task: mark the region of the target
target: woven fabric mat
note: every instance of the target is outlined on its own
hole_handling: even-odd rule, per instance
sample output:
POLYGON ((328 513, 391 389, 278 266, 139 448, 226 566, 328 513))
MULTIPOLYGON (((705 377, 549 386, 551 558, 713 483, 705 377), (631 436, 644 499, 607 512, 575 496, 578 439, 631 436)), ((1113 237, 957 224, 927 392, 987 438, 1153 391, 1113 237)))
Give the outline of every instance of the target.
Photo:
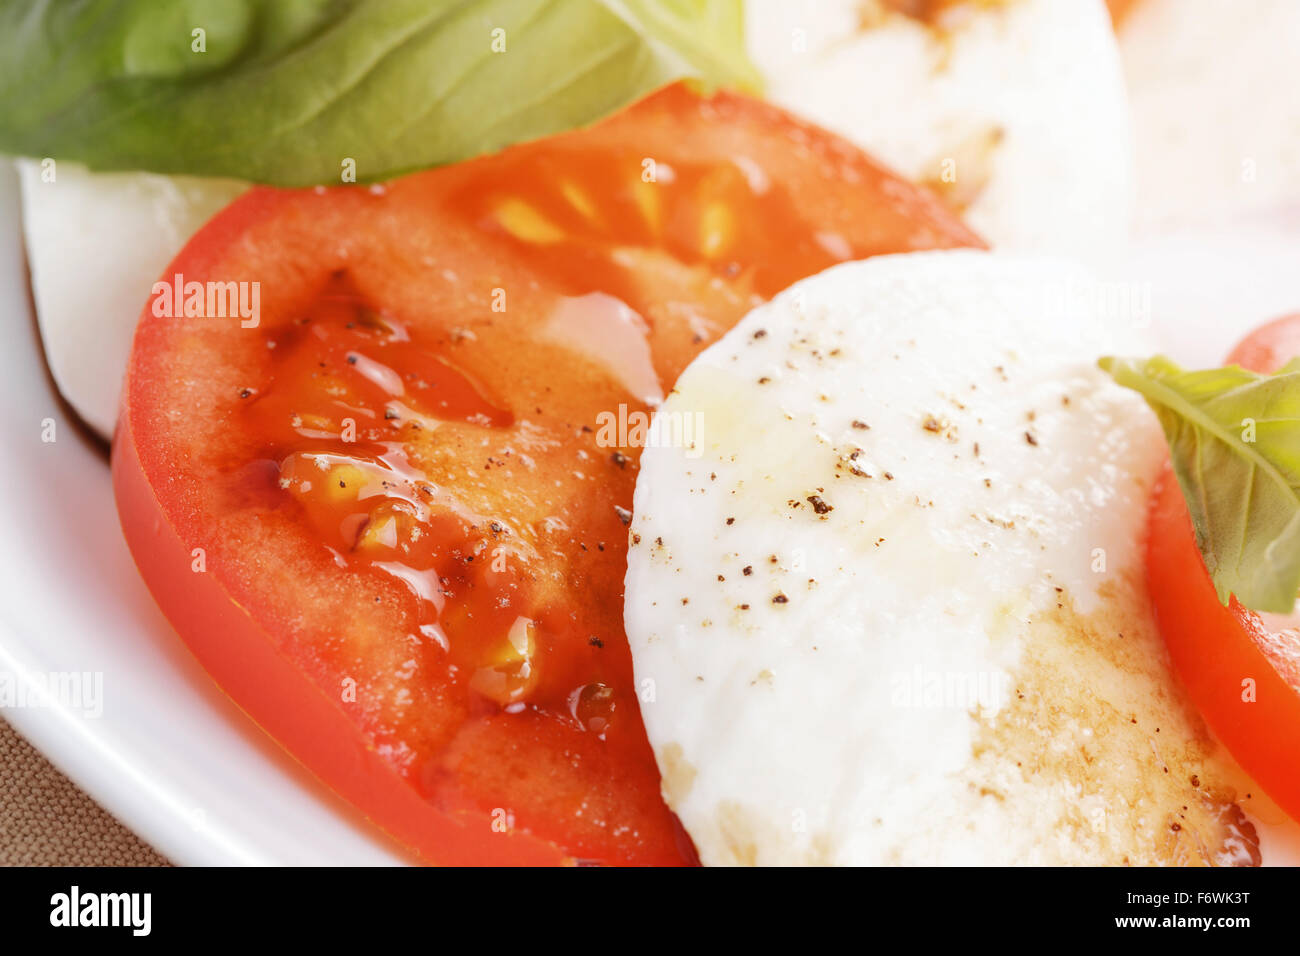
POLYGON ((24 739, 0 717, 0 866, 166 866, 168 862, 73 784, 24 739))

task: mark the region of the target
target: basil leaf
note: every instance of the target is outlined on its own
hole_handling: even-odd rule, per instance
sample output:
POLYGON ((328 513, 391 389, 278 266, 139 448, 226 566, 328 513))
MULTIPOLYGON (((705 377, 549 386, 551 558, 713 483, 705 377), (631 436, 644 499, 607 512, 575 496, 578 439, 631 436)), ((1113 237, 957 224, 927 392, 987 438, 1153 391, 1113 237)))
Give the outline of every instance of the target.
POLYGON ((686 77, 712 84, 758 86, 757 76, 744 51, 740 0, 89 0, 42 3, 0 0, 0 151, 83 162, 95 170, 139 170, 234 178, 286 186, 341 182, 348 159, 362 183, 465 158, 593 122, 657 88, 686 77))
POLYGON ((1106 357, 1098 363, 1120 384, 1139 392, 1156 412, 1170 447, 1173 468, 1188 504, 1199 547, 1223 604, 1233 593, 1243 605, 1263 612, 1289 613, 1295 610, 1300 583, 1300 362, 1292 362, 1276 375, 1263 375, 1236 367, 1188 372, 1166 358, 1159 356, 1144 362, 1106 357))

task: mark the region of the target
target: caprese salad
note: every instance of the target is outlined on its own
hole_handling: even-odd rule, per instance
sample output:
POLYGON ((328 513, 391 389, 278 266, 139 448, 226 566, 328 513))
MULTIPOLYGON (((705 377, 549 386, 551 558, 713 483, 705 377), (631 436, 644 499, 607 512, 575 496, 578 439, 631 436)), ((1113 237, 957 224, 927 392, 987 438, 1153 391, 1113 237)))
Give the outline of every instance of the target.
MULTIPOLYGON (((0 146, 20 159, 32 285, 47 358, 64 398, 105 439, 122 530, 145 582, 182 641, 248 716, 374 823, 435 864, 1206 864, 1284 863, 1300 844, 1300 364, 1300 316, 1263 326, 1214 369, 1187 371, 1163 356, 1137 306, 1090 270, 1127 241, 1149 110, 1128 108, 1146 36, 1170 14, 1165 0, 1107 5, 1100 0, 698 4, 631 2, 261 4, 248 0, 201 24, 133 2, 3 13, 0 146)), ((1300 168, 1280 131, 1259 154, 1274 202, 1300 195, 1300 168)), ((1137 190, 1138 220, 1165 221, 1176 213, 1137 190)), ((1264 49, 1300 20, 1275 5, 1264 49)))

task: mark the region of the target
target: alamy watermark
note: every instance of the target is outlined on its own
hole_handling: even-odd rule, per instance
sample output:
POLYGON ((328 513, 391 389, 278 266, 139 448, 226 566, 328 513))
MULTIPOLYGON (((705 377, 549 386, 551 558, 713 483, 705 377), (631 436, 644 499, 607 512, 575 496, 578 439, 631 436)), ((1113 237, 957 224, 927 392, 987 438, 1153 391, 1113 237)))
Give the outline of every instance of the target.
POLYGON ((967 671, 933 670, 916 667, 909 671, 892 672, 890 679, 891 705, 898 708, 977 710, 995 713, 1009 702, 1012 689, 1010 675, 1002 671, 993 670, 967 671))
POLYGON ((103 672, 29 672, 21 678, 9 671, 0 670, 0 711, 11 709, 59 708, 78 712, 86 719, 99 719, 103 712, 103 672))
POLYGON ((703 412, 661 410, 652 416, 648 411, 630 410, 626 404, 620 404, 616 411, 601 411, 596 417, 596 441, 598 446, 612 448, 684 448, 686 458, 701 458, 704 429, 703 412))
POLYGON ((154 316, 161 318, 215 318, 238 317, 242 328, 256 328, 260 323, 260 281, 186 281, 183 274, 177 272, 170 281, 161 280, 153 284, 151 309, 154 316))

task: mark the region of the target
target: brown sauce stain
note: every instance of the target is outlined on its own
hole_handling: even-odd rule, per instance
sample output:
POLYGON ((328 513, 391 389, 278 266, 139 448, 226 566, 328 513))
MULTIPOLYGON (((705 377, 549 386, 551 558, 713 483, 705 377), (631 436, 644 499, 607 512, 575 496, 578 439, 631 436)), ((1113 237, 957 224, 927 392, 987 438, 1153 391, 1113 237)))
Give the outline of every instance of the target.
POLYGON ((830 866, 833 862, 833 844, 828 834, 820 832, 812 833, 808 847, 798 848, 788 845, 788 834, 776 833, 777 827, 771 819, 736 802, 726 801, 718 805, 713 821, 712 850, 715 858, 710 860, 712 865, 735 866, 755 866, 776 863, 785 866, 830 866), (764 848, 769 852, 780 847, 780 860, 760 857, 760 848, 764 848))
POLYGON ((1092 614, 1079 613, 1064 593, 1058 605, 1036 621, 1032 634, 1050 638, 1029 642, 1012 680, 1011 698, 994 719, 981 722, 974 747, 975 769, 970 785, 1006 800, 1034 799, 1039 821, 1052 814, 1060 839, 1051 848, 1057 858, 1044 862, 1125 865, 1260 865, 1259 836, 1239 806, 1228 768, 1217 758, 1218 747, 1177 684, 1152 617, 1140 571, 1113 575, 1099 590, 1103 604, 1092 614))
POLYGON ((963 19, 981 12, 1008 6, 1016 0, 864 0, 859 7, 859 28, 864 31, 878 26, 891 15, 901 15, 937 31, 942 30, 952 25, 954 19, 963 19))
POLYGON ((697 771, 685 758, 682 747, 674 741, 657 751, 656 756, 661 773, 661 790, 669 807, 677 807, 687 798, 693 786, 697 771))

